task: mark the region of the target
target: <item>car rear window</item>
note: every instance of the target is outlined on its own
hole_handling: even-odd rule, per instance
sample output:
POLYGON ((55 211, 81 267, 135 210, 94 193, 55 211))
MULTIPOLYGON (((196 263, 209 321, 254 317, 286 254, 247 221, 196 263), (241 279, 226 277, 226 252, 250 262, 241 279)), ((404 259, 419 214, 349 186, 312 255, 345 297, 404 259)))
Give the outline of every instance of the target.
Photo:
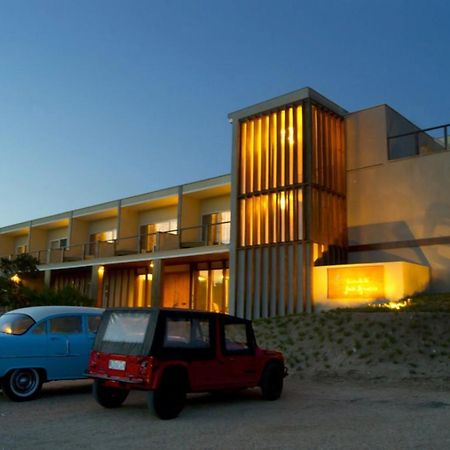
POLYGON ((0 332, 6 334, 19 335, 24 334, 35 322, 32 318, 27 315, 18 313, 7 313, 0 317, 0 332))
POLYGON ((139 355, 148 353, 153 335, 152 312, 148 310, 144 311, 124 311, 119 310, 105 313, 102 319, 94 346, 94 350, 110 353, 116 353, 128 355, 139 355))
POLYGON ((111 314, 103 339, 110 342, 137 343, 143 343, 150 318, 150 314, 134 313, 125 313, 117 312, 111 314))

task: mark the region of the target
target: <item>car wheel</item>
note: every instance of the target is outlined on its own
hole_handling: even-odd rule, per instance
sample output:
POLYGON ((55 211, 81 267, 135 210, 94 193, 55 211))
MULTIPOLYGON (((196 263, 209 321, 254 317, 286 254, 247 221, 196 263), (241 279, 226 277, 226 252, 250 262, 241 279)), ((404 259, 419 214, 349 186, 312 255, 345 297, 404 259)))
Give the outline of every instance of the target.
POLYGON ((106 408, 116 408, 121 406, 126 399, 129 393, 129 390, 123 389, 113 388, 105 386, 101 381, 95 380, 93 384, 93 395, 97 402, 102 406, 106 408))
POLYGON ((34 399, 39 395, 43 380, 38 370, 30 368, 23 368, 21 369, 16 369, 12 371, 3 379, 2 386, 3 391, 9 399, 20 402, 34 399))
POLYGON ((165 375, 162 380, 159 387, 155 390, 148 393, 148 405, 161 420, 169 420, 177 417, 185 406, 187 389, 185 377, 165 375))
POLYGON ((284 370, 282 365, 278 363, 273 363, 268 364, 264 369, 260 384, 263 399, 271 401, 278 399, 281 395, 283 387, 284 370))

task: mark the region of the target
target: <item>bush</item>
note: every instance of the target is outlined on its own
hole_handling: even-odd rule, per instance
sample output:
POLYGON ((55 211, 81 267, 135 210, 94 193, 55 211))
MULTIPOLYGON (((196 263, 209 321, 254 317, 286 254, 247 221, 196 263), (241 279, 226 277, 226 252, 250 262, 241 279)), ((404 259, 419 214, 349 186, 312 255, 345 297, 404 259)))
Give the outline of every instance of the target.
POLYGON ((30 299, 30 306, 62 305, 67 306, 93 306, 94 301, 80 293, 77 289, 68 286, 58 291, 47 288, 40 292, 35 291, 31 291, 29 301, 30 299))

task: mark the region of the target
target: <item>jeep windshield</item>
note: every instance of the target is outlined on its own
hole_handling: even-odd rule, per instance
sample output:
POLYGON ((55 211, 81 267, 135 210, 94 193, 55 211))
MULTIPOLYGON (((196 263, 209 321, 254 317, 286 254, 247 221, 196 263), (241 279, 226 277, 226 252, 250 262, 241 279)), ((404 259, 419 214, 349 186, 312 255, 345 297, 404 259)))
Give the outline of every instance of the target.
POLYGON ((148 354, 152 343, 156 319, 156 311, 149 310, 123 309, 118 310, 107 310, 103 315, 94 346, 94 350, 101 352, 128 355, 144 355, 148 354))

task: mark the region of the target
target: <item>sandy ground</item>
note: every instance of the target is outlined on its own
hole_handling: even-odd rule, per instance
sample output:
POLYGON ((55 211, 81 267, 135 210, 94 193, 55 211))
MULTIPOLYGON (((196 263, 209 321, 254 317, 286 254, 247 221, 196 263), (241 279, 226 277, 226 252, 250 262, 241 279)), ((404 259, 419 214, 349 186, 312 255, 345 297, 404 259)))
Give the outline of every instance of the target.
POLYGON ((0 449, 178 449, 340 449, 450 449, 450 387, 422 382, 421 384, 409 382, 388 385, 366 381, 355 382, 332 380, 311 381, 292 376, 287 379, 282 399, 274 402, 261 401, 258 390, 247 391, 236 397, 218 400, 206 395, 190 396, 187 406, 178 419, 170 421, 160 421, 147 410, 145 392, 133 392, 121 408, 114 410, 103 409, 91 398, 89 382, 57 382, 46 385, 40 399, 26 403, 12 403, 0 395, 0 449))

